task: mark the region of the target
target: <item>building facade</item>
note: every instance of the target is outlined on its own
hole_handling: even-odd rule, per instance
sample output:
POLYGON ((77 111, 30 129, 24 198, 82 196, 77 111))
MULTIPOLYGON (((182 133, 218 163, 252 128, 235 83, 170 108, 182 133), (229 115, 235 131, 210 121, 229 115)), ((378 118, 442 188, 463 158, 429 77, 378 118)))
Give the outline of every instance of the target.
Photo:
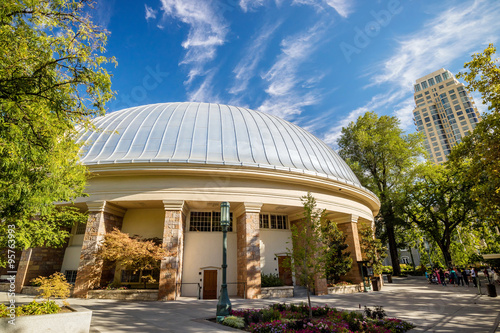
POLYGON ((471 97, 463 84, 458 81, 448 70, 442 68, 417 80, 414 86, 414 98, 416 106, 413 112, 415 124, 419 132, 422 132, 425 136, 425 147, 429 155, 430 160, 437 164, 444 163, 453 146, 461 142, 462 138, 470 133, 481 119, 480 115, 471 97))
MULTIPOLYGON (((354 282, 362 282, 357 261, 362 260, 358 232, 358 224, 372 225, 380 205, 378 198, 362 186, 350 168, 332 149, 302 128, 271 115, 243 108, 208 103, 166 103, 131 108, 114 112, 94 120, 95 128, 81 131, 78 141, 83 144, 81 162, 88 166, 93 175, 86 190, 88 197, 77 199, 74 205, 90 214, 86 225, 75 226, 67 246, 58 250, 51 269, 59 270, 75 282, 75 296, 85 297, 90 289, 116 281, 133 286, 140 282, 140 275, 151 274, 158 280, 159 300, 173 300, 180 296, 199 296, 203 298, 217 298, 221 286, 222 237, 220 222, 220 202, 230 201, 232 219, 228 234, 228 260, 227 277, 229 294, 249 298, 260 297, 261 274, 288 275, 282 261, 290 247, 291 225, 300 225, 303 215, 301 197, 310 192, 316 199, 319 207, 327 210, 328 218, 336 222, 345 234, 354 263, 353 268, 346 278, 354 282), (155 272, 132 272, 125 268, 104 266, 95 259, 99 243, 113 228, 146 238, 159 238, 168 254, 161 262, 161 268, 155 272)), ((31 260, 40 249, 30 249, 21 260, 17 284, 19 290, 40 270, 43 263, 31 260)), ((317 278, 316 294, 326 293, 326 280, 317 278)))

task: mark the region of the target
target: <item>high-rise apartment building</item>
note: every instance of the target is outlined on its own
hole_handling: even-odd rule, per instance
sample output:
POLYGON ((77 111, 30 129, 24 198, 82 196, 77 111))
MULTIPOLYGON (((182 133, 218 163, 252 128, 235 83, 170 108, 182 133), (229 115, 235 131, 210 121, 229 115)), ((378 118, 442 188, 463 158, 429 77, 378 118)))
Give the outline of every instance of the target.
POLYGON ((443 163, 447 160, 446 156, 450 153, 452 147, 461 142, 462 138, 470 133, 481 119, 474 102, 465 88, 448 70, 442 68, 417 80, 414 86, 414 99, 417 107, 413 110, 415 124, 419 132, 425 133, 425 146, 429 154, 429 158, 437 164, 443 163))

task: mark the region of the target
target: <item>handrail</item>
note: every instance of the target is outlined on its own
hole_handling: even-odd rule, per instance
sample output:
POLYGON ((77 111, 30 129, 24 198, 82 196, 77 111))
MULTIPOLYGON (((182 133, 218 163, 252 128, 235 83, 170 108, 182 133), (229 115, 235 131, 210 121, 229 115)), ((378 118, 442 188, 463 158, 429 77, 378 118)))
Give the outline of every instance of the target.
POLYGON ((201 290, 202 288, 199 282, 197 283, 190 283, 178 282, 180 283, 176 283, 175 293, 175 297, 177 300, 177 285, 180 285, 182 289, 182 285, 198 285, 198 298, 200 301, 201 297, 201 290))

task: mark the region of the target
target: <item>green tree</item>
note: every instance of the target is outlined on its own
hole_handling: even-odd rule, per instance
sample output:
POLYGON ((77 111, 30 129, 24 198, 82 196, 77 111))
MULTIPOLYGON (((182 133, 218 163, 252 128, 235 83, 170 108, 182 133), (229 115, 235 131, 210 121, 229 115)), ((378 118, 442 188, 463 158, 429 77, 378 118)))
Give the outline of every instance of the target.
MULTIPOLYGON (((104 57, 107 32, 93 24, 88 14, 90 1, 56 0, 9 0, 0 3, 0 134, 0 247, 7 247, 7 225, 16 225, 17 248, 50 244, 52 246, 62 245, 69 234, 57 232, 61 228, 70 227, 76 220, 56 219, 55 215, 70 208, 63 207, 56 209, 52 203, 70 201, 83 195, 87 174, 86 168, 79 163, 79 147, 74 141, 77 125, 84 128, 90 125, 90 118, 105 113, 104 105, 112 96, 110 76, 103 66, 109 63, 114 63, 114 59, 104 57), (49 228, 42 227, 45 232, 39 232, 40 222, 47 219, 53 221, 49 228), (36 233, 38 238, 30 237, 36 233)), ((66 218, 77 215, 74 209, 66 218)))
POLYGON ((365 226, 360 228, 358 232, 360 237, 360 245, 362 252, 364 260, 368 261, 368 265, 373 268, 373 272, 377 275, 382 273, 383 267, 383 260, 387 255, 386 253, 387 249, 383 245, 380 239, 375 238, 374 231, 371 226, 365 226))
POLYGON ((426 168, 422 168, 419 176, 414 183, 407 185, 403 191, 406 203, 402 209, 410 225, 415 225, 433 240, 442 252, 446 266, 450 266, 452 261, 450 249, 457 236, 457 228, 461 227, 466 228, 472 227, 476 218, 476 202, 470 198, 469 192, 474 183, 464 176, 465 166, 460 167, 448 165, 433 165, 429 164, 426 168))
POLYGON ((352 259, 349 252, 344 251, 349 247, 345 242, 347 237, 340 229, 339 231, 337 224, 329 220, 325 220, 321 227, 321 232, 322 242, 325 247, 325 271, 327 279, 335 283, 339 281, 341 276, 342 276, 349 272, 352 266, 352 259))
POLYGON ((307 294, 309 310, 309 318, 312 318, 312 310, 310 296, 310 290, 315 289, 315 277, 318 275, 323 277, 325 273, 324 246, 321 242, 321 225, 325 215, 325 211, 316 208, 316 199, 309 193, 305 196, 301 197, 304 209, 303 218, 299 223, 291 226, 291 228, 293 249, 288 249, 289 260, 284 264, 289 267, 295 276, 296 282, 307 289, 307 294))
POLYGON ((417 162, 418 157, 424 154, 422 137, 419 133, 405 135, 401 129, 399 120, 395 117, 383 116, 379 117, 375 112, 368 112, 341 130, 342 134, 338 141, 339 148, 339 155, 347 162, 362 184, 377 195, 381 202, 381 208, 376 220, 377 236, 388 243, 394 274, 399 276, 400 270, 396 239, 396 226, 405 223, 397 213, 397 207, 403 204, 397 194, 399 188, 411 180, 413 167, 417 162))
POLYGON ((481 95, 484 104, 488 104, 489 113, 482 115, 482 119, 471 134, 463 138, 462 143, 454 148, 449 157, 451 163, 460 163, 465 159, 470 162, 466 177, 473 180, 475 184, 471 189, 471 196, 479 202, 478 210, 483 220, 493 226, 500 227, 500 76, 499 59, 491 59, 497 50, 491 43, 483 52, 472 56, 472 60, 464 65, 469 71, 457 74, 459 78, 463 78, 468 83, 467 89, 478 91, 481 95))

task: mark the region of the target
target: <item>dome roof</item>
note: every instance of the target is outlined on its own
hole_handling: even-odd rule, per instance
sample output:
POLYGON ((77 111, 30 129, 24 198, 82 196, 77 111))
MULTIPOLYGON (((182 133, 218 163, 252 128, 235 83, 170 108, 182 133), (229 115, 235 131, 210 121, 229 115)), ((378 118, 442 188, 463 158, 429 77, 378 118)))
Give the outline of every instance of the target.
POLYGON ((244 108, 217 104, 199 103, 164 103, 134 107, 111 113, 93 120, 97 130, 82 130, 77 142, 84 143, 81 161, 86 165, 118 163, 190 163, 214 165, 244 166, 279 170, 309 174, 332 179, 360 187, 359 181, 347 164, 330 148, 323 142, 305 130, 289 122, 268 114, 244 108))

